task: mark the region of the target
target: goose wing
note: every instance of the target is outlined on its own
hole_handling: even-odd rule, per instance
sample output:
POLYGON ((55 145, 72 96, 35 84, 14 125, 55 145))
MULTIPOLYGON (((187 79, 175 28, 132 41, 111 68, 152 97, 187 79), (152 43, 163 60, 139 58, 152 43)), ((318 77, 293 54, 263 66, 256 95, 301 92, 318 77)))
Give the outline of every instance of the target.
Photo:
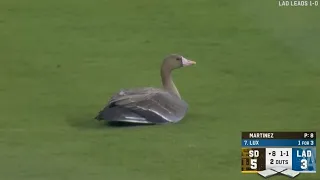
POLYGON ((123 107, 129 109, 138 114, 148 119, 162 119, 166 121, 173 122, 177 122, 181 120, 185 116, 188 106, 186 102, 173 95, 168 92, 161 89, 151 88, 142 88, 138 89, 122 90, 113 96, 109 102, 109 106, 118 106, 123 107))

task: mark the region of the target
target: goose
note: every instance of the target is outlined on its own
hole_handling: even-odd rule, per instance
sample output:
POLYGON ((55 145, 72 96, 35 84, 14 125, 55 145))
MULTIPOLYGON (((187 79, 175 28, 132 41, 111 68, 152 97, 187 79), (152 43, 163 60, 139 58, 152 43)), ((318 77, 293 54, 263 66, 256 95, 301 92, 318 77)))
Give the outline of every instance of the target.
POLYGON ((127 89, 122 89, 117 93, 113 95, 107 104, 98 114, 95 118, 97 120, 102 120, 119 123, 119 122, 139 124, 159 124, 176 123, 183 119, 188 109, 188 104, 182 99, 180 94, 172 79, 171 72, 176 69, 189 66, 196 64, 196 62, 177 54, 171 54, 164 58, 162 63, 160 72, 162 83, 162 88, 147 87, 127 89))

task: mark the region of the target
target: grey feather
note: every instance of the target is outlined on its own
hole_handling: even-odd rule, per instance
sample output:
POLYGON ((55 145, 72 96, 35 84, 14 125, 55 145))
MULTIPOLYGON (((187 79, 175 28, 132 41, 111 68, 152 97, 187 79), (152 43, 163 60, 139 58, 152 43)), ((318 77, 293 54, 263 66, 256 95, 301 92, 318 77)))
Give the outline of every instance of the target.
POLYGON ((170 123, 175 123, 180 121, 185 115, 187 111, 188 107, 187 103, 184 101, 164 90, 150 87, 145 88, 141 88, 122 90, 118 93, 113 95, 108 103, 107 107, 99 113, 98 119, 102 119, 110 121, 124 121, 128 122, 132 121, 136 122, 156 124, 170 123))

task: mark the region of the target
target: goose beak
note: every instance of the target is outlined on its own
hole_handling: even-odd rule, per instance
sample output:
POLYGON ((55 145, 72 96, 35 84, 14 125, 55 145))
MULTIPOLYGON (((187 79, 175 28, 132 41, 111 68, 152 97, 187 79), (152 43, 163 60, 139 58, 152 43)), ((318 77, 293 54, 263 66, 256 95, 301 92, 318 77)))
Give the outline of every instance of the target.
POLYGON ((183 66, 187 66, 194 65, 197 63, 194 61, 189 60, 183 57, 182 58, 182 62, 183 66))

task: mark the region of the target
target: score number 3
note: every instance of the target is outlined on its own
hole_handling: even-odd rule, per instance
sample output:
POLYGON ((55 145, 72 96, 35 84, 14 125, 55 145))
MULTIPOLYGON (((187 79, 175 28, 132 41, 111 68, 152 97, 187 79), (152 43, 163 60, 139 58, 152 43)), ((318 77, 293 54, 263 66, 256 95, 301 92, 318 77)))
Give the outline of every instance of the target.
POLYGON ((307 164, 308 166, 308 161, 306 159, 302 159, 301 162, 301 168, 302 170, 306 170, 308 168, 307 164))

